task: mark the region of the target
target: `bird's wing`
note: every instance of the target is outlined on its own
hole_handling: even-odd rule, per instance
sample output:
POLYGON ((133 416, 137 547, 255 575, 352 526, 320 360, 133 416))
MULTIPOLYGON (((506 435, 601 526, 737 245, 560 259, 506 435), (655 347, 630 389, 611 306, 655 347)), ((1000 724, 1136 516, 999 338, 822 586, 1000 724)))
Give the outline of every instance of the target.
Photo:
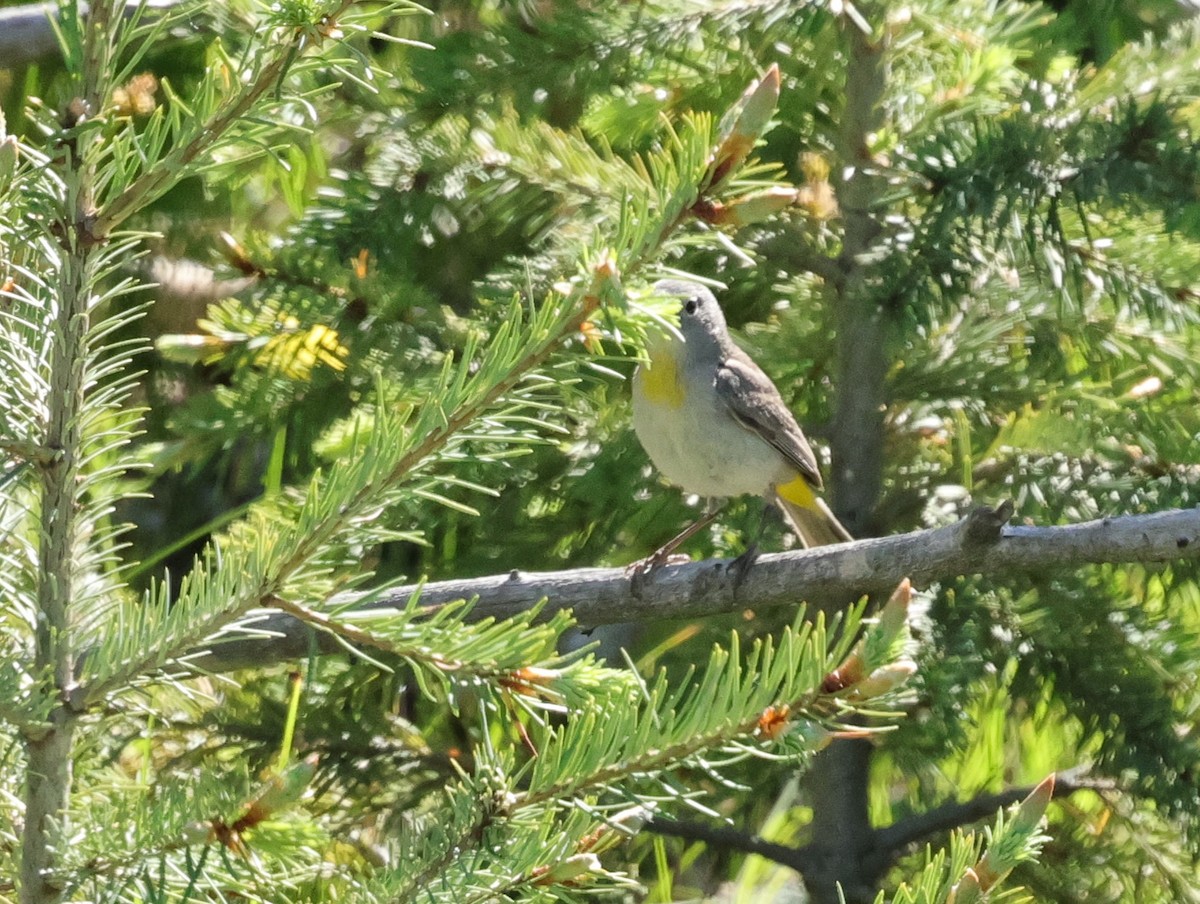
POLYGON ((738 349, 730 355, 718 366, 714 382, 716 393, 739 424, 759 435, 782 454, 816 490, 822 489, 822 483, 816 458, 808 442, 772 381, 751 359, 738 349))

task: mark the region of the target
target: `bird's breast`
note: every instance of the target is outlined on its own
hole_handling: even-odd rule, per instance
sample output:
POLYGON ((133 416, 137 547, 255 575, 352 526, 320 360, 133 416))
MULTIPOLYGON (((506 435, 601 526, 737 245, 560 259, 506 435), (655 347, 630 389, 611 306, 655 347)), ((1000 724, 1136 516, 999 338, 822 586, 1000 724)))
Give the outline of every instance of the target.
POLYGON ((748 493, 763 494, 770 485, 785 481, 793 472, 779 453, 758 435, 737 423, 717 396, 711 379, 692 374, 693 379, 682 383, 682 372, 672 372, 672 381, 666 381, 656 364, 641 370, 635 378, 633 388, 633 423, 639 439, 657 468, 668 480, 689 492, 705 496, 724 497, 748 493), (649 378, 657 369, 664 384, 656 392, 649 378))

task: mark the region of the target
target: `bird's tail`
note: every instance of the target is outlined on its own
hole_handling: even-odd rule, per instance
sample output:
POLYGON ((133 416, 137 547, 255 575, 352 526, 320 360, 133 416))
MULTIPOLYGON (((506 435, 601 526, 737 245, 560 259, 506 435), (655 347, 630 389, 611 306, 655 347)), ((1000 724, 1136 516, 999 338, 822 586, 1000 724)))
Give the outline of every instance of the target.
POLYGON ((774 497, 804 547, 809 548, 852 541, 853 537, 837 519, 823 499, 815 495, 812 489, 801 476, 788 483, 775 489, 774 497))

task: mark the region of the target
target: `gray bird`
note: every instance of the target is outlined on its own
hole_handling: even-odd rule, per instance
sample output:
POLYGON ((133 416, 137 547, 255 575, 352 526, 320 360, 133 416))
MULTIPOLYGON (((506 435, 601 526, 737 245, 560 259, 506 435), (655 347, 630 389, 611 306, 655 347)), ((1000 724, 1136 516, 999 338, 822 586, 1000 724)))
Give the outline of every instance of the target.
MULTIPOLYGON (((648 342, 648 361, 638 368, 633 379, 633 425, 640 441, 660 473, 685 491, 712 499, 755 493, 780 506, 805 548, 850 541, 851 537, 818 494, 823 486, 814 452, 771 379, 730 337, 720 305, 709 289, 697 283, 664 279, 653 286, 658 293, 680 299, 679 336, 665 331, 648 342)), ((710 520, 711 515, 670 542, 655 555, 660 558, 710 520)))

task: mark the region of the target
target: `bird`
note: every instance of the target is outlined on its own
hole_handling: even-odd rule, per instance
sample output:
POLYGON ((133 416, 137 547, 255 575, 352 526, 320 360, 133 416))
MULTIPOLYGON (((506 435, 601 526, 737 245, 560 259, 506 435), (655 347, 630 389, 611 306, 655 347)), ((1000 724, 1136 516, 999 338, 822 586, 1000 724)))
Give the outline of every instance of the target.
MULTIPOLYGON (((658 472, 684 491, 708 498, 706 515, 645 560, 650 569, 666 562, 675 548, 716 517, 715 501, 752 493, 779 507, 805 548, 851 541, 852 537, 820 496, 824 484, 812 448, 770 377, 731 339, 719 301, 705 285, 673 278, 655 283, 655 294, 679 299, 678 332, 664 330, 649 337, 646 359, 637 367, 632 382, 633 429, 658 472)), ((757 554, 754 543, 742 558, 748 565, 757 554)))

